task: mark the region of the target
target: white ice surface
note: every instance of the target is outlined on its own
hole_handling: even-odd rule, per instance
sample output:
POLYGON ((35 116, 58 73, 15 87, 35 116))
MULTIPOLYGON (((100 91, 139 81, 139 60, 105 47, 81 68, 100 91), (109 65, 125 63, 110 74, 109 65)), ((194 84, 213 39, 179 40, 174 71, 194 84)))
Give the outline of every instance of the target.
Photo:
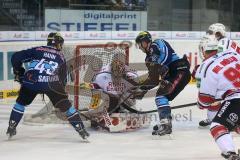
MULTIPOLYGON (((153 140, 151 135, 152 127, 131 132, 123 133, 113 133, 99 132, 89 129, 91 136, 89 139, 90 143, 83 143, 78 135, 70 126, 65 124, 33 126, 23 124, 19 124, 16 136, 9 142, 5 133, 8 123, 8 119, 12 106, 1 101, 0 110, 0 160, 221 160, 220 152, 210 134, 208 129, 198 129, 198 121, 206 117, 205 112, 196 108, 196 106, 180 109, 172 110, 174 115, 173 124, 173 140, 153 140)), ((173 101, 172 105, 177 105, 194 102, 197 94, 195 87, 190 85, 173 101)), ((138 106, 146 110, 154 109, 154 98, 149 98, 138 102, 138 106)), ((35 112, 40 109, 43 105, 35 103, 26 109, 26 113, 35 112)), ((240 146, 240 136, 234 134, 234 140, 236 146, 240 146)))

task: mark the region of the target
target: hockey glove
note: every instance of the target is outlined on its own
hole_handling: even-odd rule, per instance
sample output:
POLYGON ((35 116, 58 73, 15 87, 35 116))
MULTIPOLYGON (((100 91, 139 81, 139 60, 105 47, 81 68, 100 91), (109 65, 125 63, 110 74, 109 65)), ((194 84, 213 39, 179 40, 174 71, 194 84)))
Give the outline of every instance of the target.
POLYGON ((20 83, 21 84, 24 77, 25 69, 22 67, 18 69, 13 69, 14 77, 14 81, 16 81, 20 83))
POLYGON ((159 83, 159 88, 157 92, 158 97, 159 96, 163 96, 168 94, 171 93, 172 89, 173 91, 173 84, 170 82, 166 80, 161 80, 159 83))
POLYGON ((162 65, 159 69, 159 71, 158 71, 161 78, 162 79, 164 79, 167 75, 169 71, 169 70, 168 66, 164 65, 162 65))
POLYGON ((142 99, 147 92, 149 90, 144 90, 140 88, 143 86, 138 87, 140 86, 135 86, 137 87, 133 87, 130 89, 130 93, 134 94, 133 95, 133 99, 142 99))

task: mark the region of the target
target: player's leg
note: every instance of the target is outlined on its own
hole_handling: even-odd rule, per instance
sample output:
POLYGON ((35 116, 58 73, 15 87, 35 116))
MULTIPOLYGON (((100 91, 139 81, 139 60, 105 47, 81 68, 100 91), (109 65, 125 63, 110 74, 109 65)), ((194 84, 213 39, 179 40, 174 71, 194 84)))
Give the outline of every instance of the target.
POLYGON ((209 126, 211 124, 212 120, 215 116, 218 110, 216 110, 208 109, 207 112, 207 118, 199 122, 199 127, 204 127, 202 128, 209 126))
POLYGON ((85 139, 89 136, 89 134, 86 130, 78 112, 75 108, 71 103, 68 98, 68 96, 64 90, 61 86, 55 86, 53 87, 57 90, 53 90, 46 92, 47 95, 53 104, 55 108, 57 108, 63 113, 66 115, 69 122, 84 140, 85 139))
POLYGON ((25 107, 26 106, 30 104, 31 104, 35 97, 36 97, 37 93, 33 91, 28 89, 28 88, 22 86, 20 89, 18 98, 16 100, 16 104, 14 105, 10 115, 9 124, 9 126, 7 130, 7 135, 11 136, 10 137, 16 134, 16 128, 22 118, 24 113, 25 107))
POLYGON ((218 146, 222 153, 221 155, 226 159, 230 159, 230 158, 235 156, 236 160, 240 159, 239 155, 236 154, 232 136, 230 133, 232 131, 236 128, 239 123, 240 125, 240 119, 238 118, 240 115, 239 105, 240 103, 240 99, 231 99, 233 100, 226 101, 223 103, 220 109, 214 118, 212 122, 210 127, 210 131, 218 146))
POLYGON ((166 134, 170 134, 172 133, 171 112, 170 105, 168 99, 164 96, 158 95, 159 92, 157 92, 157 96, 155 97, 155 101, 157 108, 159 116, 160 123, 154 126, 153 129, 152 135, 161 135, 161 136, 166 134))
POLYGON ((163 90, 166 89, 163 87, 159 88, 156 95, 155 102, 157 106, 160 122, 160 124, 154 126, 153 129, 153 135, 160 135, 169 134, 172 132, 172 128, 171 119, 172 121, 171 114, 171 110, 170 106, 169 101, 173 100, 184 88, 188 83, 189 82, 191 77, 189 70, 184 71, 177 71, 171 74, 173 76, 167 80, 172 84, 172 85, 171 89, 165 97, 163 93, 165 93, 167 92, 163 90))

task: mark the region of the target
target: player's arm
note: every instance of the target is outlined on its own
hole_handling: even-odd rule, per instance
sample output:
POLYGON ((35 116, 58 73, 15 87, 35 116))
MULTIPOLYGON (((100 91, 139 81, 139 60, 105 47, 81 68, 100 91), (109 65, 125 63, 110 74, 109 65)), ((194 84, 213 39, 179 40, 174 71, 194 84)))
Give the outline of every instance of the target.
POLYGON ((27 49, 29 50, 24 50, 16 52, 15 52, 11 58, 11 61, 13 68, 17 70, 21 68, 23 63, 28 62, 30 62, 32 60, 34 49, 27 49))
POLYGON ((23 63, 31 61, 32 57, 33 49, 27 49, 29 50, 18 51, 20 52, 15 52, 11 58, 11 63, 13 67, 13 72, 15 76, 15 81, 17 81, 21 83, 23 77, 25 72, 25 70, 22 66, 23 63))
POLYGON ((217 91, 217 80, 214 76, 211 71, 207 72, 205 70, 206 74, 212 74, 205 77, 201 77, 201 82, 198 96, 198 100, 197 103, 199 108, 204 109, 204 108, 209 109, 213 108, 218 107, 221 103, 218 102, 220 101, 215 99, 215 95, 217 91))

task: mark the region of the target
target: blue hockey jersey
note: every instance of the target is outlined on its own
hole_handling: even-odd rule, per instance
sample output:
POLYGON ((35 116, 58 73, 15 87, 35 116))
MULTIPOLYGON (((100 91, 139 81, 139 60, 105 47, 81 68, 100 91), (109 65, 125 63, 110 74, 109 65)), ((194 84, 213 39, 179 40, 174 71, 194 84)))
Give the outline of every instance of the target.
POLYGON ((50 46, 42 46, 38 47, 35 47, 30 49, 24 50, 17 52, 12 56, 11 61, 12 65, 15 70, 17 70, 21 68, 23 63, 28 63, 22 84, 23 85, 34 90, 39 91, 44 91, 49 88, 49 83, 52 82, 59 82, 64 83, 67 74, 66 67, 66 63, 62 52, 50 46))
POLYGON ((172 48, 169 43, 162 39, 158 39, 154 41, 153 41, 150 47, 145 59, 145 63, 148 69, 148 77, 143 83, 143 85, 158 85, 159 81, 159 77, 163 75, 160 74, 164 73, 165 68, 168 68, 171 63, 174 62, 179 59, 179 57, 172 48))
POLYGON ((145 62, 148 63, 152 63, 156 64, 167 65, 167 66, 172 62, 178 59, 180 59, 179 58, 175 52, 169 44, 169 43, 162 39, 158 39, 154 41, 153 42, 150 47, 149 52, 146 57, 145 62))

